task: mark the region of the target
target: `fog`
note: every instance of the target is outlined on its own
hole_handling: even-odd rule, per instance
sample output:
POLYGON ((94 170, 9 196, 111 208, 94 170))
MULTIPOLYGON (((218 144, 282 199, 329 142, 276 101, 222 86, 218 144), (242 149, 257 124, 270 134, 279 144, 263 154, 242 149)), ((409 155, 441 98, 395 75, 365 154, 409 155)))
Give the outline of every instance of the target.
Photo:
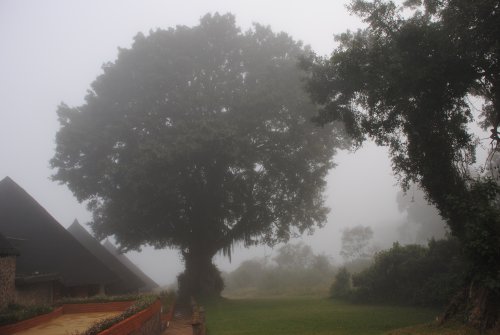
MULTIPOLYGON (((30 194, 64 226, 68 227, 75 218, 82 223, 88 222, 91 216, 66 187, 49 180, 52 173, 48 163, 54 154, 54 138, 59 127, 56 114, 56 106, 63 101, 71 106, 81 105, 90 83, 101 73, 101 64, 116 59, 118 47, 128 48, 137 32, 147 33, 150 29, 197 24, 200 17, 209 12, 234 13, 239 26, 246 30, 254 22, 270 25, 274 31, 283 31, 311 46, 314 51, 321 55, 329 54, 335 46, 333 35, 362 26, 358 19, 350 16, 345 6, 346 1, 123 1, 45 1, 1 0, 0 5, 0 39, 2 46, 0 57, 0 179, 9 176, 30 194)), ((383 249, 402 236, 402 226, 410 224, 408 214, 398 208, 397 195, 400 189, 391 171, 386 149, 368 143, 354 153, 341 151, 333 158, 337 165, 330 173, 325 197, 327 206, 332 208, 325 227, 308 236, 303 236, 291 242, 303 241, 311 246, 315 252, 332 256, 335 262, 341 262, 339 254, 341 233, 344 228, 358 225, 371 226, 374 231, 374 243, 383 249)), ((133 252, 126 254, 157 282, 163 284, 171 283, 183 268, 176 250, 157 251, 145 246, 142 253, 133 252)), ((271 255, 274 249, 263 246, 246 249, 236 245, 231 263, 226 257, 218 256, 215 261, 221 270, 232 271, 245 259, 271 255)), ((415 242, 416 234, 404 233, 404 242, 415 242)))

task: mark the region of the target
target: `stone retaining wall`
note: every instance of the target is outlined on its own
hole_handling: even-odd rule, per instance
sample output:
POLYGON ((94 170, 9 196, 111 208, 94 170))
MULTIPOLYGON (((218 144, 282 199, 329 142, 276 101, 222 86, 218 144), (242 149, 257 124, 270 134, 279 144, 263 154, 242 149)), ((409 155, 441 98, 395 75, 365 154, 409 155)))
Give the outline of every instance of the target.
POLYGON ((6 307, 10 303, 14 301, 15 293, 15 278, 16 260, 16 256, 8 256, 4 257, 0 257, 0 310, 6 307))

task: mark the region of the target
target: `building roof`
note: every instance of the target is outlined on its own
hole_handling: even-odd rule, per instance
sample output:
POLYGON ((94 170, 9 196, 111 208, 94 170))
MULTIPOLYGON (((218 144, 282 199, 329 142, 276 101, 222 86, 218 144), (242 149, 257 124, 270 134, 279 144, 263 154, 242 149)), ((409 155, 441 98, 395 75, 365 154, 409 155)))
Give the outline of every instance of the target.
POLYGON ((58 274, 63 284, 67 286, 73 286, 97 284, 106 284, 114 282, 120 279, 84 247, 62 226, 33 198, 23 189, 10 178, 7 177, 0 181, 0 232, 9 238, 14 247, 19 250, 20 255, 17 259, 16 268, 16 276, 21 277, 44 274, 58 274))
POLYGON ((0 232, 0 257, 13 256, 17 256, 19 255, 19 251, 15 248, 12 245, 6 237, 4 237, 0 232))
POLYGON ((123 293, 128 292, 136 291, 146 286, 146 284, 132 271, 121 262, 94 238, 85 228, 81 226, 76 219, 71 226, 67 230, 86 248, 96 257, 99 259, 121 279, 121 282, 115 284, 118 290, 122 291, 123 293))
POLYGON ((150 291, 154 289, 159 287, 157 283, 148 276, 138 267, 123 254, 119 252, 119 250, 107 239, 102 245, 109 251, 123 264, 141 278, 141 279, 146 285, 140 290, 145 291, 150 291))

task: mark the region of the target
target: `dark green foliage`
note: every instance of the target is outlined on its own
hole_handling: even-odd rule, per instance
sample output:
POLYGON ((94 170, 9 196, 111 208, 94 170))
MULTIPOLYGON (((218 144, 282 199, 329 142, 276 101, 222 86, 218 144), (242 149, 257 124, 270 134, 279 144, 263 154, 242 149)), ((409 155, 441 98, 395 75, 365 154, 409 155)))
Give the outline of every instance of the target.
POLYGON ((343 267, 345 267, 351 274, 358 273, 364 270, 373 264, 373 257, 369 258, 357 258, 343 263, 343 267))
MULTIPOLYGON (((203 17, 198 26, 153 31, 147 37, 139 33, 130 49, 120 49, 117 61, 103 65, 103 73, 94 82, 82 106, 72 107, 62 104, 58 110, 60 128, 56 140, 56 153, 50 164, 56 169, 53 179, 68 185, 79 201, 88 201, 93 214, 92 228, 99 239, 113 234, 123 250, 136 249, 147 243, 158 248, 172 247, 180 249, 186 264, 186 276, 202 280, 212 269, 212 258, 219 250, 229 255, 233 244, 240 242, 246 245, 261 243, 273 244, 322 225, 326 218, 327 210, 323 205, 325 178, 332 165, 331 159, 336 147, 344 141, 338 132, 333 133, 331 127, 317 128, 308 121, 317 110, 303 90, 302 72, 297 66, 297 59, 309 52, 285 33, 274 34, 269 28, 258 25, 244 33, 239 30, 232 15, 214 14, 203 17)), ((216 286, 206 293, 200 283, 187 282, 184 286, 195 294, 218 294, 216 286)))
POLYGON ((402 246, 397 243, 390 249, 378 253, 372 266, 358 274, 353 275, 353 287, 352 298, 356 301, 394 303, 416 305, 441 306, 449 302, 452 296, 457 293, 464 284, 467 265, 461 253, 458 241, 454 239, 446 240, 431 240, 427 247, 419 245, 412 245, 402 246))
POLYGON ((315 58, 303 63, 311 72, 309 87, 312 98, 323 108, 315 120, 322 124, 339 121, 344 122, 349 133, 361 144, 367 137, 374 139, 377 144, 388 146, 394 170, 405 188, 413 181, 421 188, 446 221, 452 235, 458 238, 473 266, 468 273, 469 287, 485 288, 463 296, 478 308, 469 308, 475 313, 465 319, 479 328, 490 328, 500 320, 500 211, 497 200, 499 196, 498 188, 488 178, 479 178, 470 172, 475 160, 475 150, 478 143, 467 127, 474 117, 468 97, 475 96, 484 101, 479 119, 485 127, 490 127, 493 148, 498 150, 500 118, 500 0, 481 0, 405 1, 400 7, 391 1, 377 0, 371 1, 357 0, 351 3, 351 10, 364 19, 368 27, 355 33, 347 32, 337 37, 339 46, 329 59, 315 58))
POLYGON ((8 307, 0 311, 0 326, 14 323, 35 317, 36 316, 49 313, 53 311, 53 307, 41 305, 39 306, 26 306, 15 304, 10 304, 8 307))
POLYGON ((331 286, 330 291, 330 297, 335 298, 347 298, 350 296, 352 288, 351 279, 351 275, 345 267, 341 267, 335 276, 335 279, 331 286))

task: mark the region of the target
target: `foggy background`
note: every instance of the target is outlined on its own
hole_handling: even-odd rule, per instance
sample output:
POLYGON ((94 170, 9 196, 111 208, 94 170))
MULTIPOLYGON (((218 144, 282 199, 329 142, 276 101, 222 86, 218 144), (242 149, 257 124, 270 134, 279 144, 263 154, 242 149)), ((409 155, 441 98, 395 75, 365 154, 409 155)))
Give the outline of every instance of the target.
MULTIPOLYGON (((76 217, 83 225, 92 217, 83 204, 79 204, 67 188, 50 180, 49 161, 54 153, 55 135, 59 128, 56 113, 56 106, 64 101, 70 106, 80 106, 91 82, 101 73, 101 64, 116 59, 118 47, 129 48, 134 36, 139 32, 146 34, 152 29, 181 25, 194 26, 208 12, 235 13, 237 25, 246 30, 255 22, 271 26, 274 31, 283 31, 311 46, 318 55, 328 55, 336 46, 332 35, 361 27, 360 21, 350 15, 344 5, 349 1, 201 1, 126 1, 120 0, 54 1, 0 0, 0 179, 9 176, 32 196, 63 226, 68 227, 76 217)), ((403 243, 416 242, 420 225, 411 223, 412 216, 399 210, 397 201, 399 189, 392 174, 386 150, 369 143, 355 153, 340 152, 333 158, 337 166, 330 172, 326 194, 326 205, 332 209, 324 228, 316 230, 315 234, 298 239, 312 246, 315 253, 323 253, 332 257, 338 265, 341 261, 339 254, 341 233, 344 228, 358 225, 371 226, 374 231, 374 244, 383 249, 399 238, 403 243)), ((171 283, 183 268, 176 250, 157 251, 145 246, 142 253, 131 252, 126 254, 160 285, 171 283)), ((214 260, 221 270, 230 271, 236 268, 242 260, 272 255, 273 249, 261 246, 248 249, 236 246, 231 263, 220 255, 214 260)), ((425 200, 415 195, 414 200, 425 208, 425 200)))

